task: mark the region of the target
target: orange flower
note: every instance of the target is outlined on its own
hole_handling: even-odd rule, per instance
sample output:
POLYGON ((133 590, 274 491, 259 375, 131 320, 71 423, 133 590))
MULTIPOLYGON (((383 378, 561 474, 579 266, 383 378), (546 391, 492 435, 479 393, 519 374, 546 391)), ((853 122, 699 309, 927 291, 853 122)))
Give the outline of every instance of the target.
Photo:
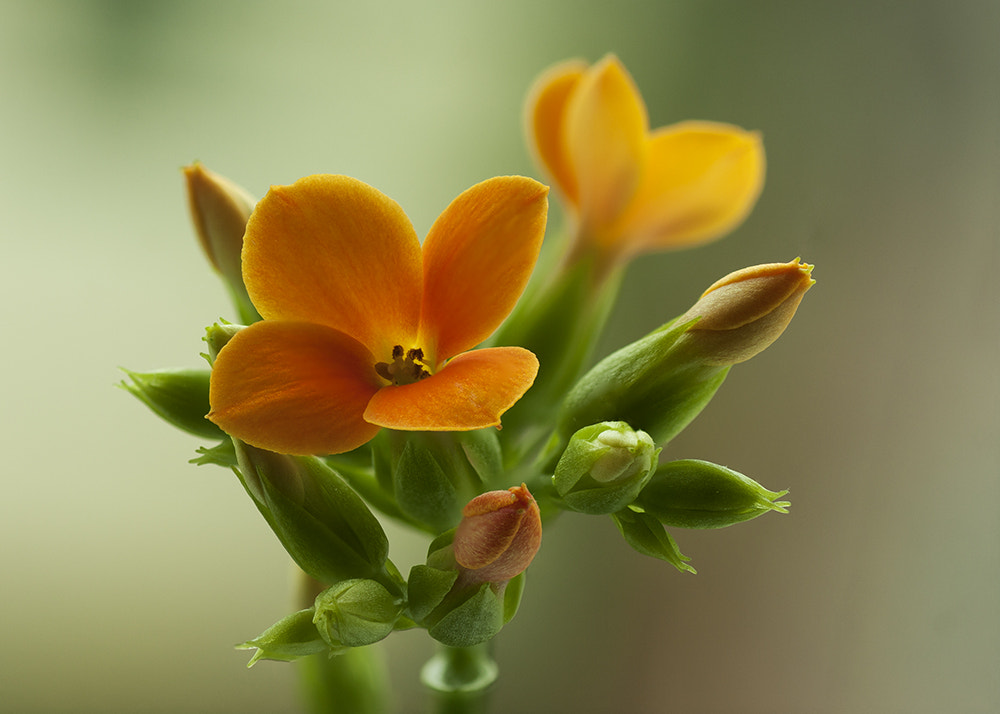
POLYGON ((720 237, 741 223, 753 207, 764 183, 764 154, 760 136, 731 125, 701 121, 688 121, 650 131, 645 104, 628 72, 615 56, 609 55, 590 68, 583 61, 570 61, 551 68, 537 80, 529 95, 527 110, 528 132, 533 151, 563 197, 578 232, 571 257, 594 252, 604 265, 619 264, 642 252, 688 247, 720 237))
POLYGON ((209 419, 233 436, 260 448, 291 454, 342 453, 370 441, 380 428, 423 431, 461 431, 499 425, 501 415, 531 387, 539 365, 533 353, 518 347, 500 347, 468 351, 489 336, 508 315, 520 295, 535 264, 545 227, 548 188, 524 177, 495 177, 465 191, 438 217, 421 247, 411 222, 396 202, 364 183, 346 176, 318 175, 304 178, 289 186, 272 187, 251 216, 244 240, 243 275, 249 294, 264 320, 237 332, 216 357, 211 378, 209 419))

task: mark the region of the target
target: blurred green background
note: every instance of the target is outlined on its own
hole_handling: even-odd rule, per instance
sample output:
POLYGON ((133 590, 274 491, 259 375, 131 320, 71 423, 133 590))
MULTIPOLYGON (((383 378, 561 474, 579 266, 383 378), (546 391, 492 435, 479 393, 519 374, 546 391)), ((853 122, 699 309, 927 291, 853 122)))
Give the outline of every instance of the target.
MULTIPOLYGON (((715 279, 739 266, 804 257, 818 281, 785 336, 765 354, 735 369, 713 404, 667 451, 671 458, 710 458, 791 493, 793 510, 721 531, 674 533, 700 573, 694 577, 630 551, 609 520, 566 516, 547 532, 519 615, 500 637, 497 712, 991 712, 1000 709, 1000 448, 998 442, 1000 300, 995 280, 1000 232, 1000 5, 994 2, 432 2, 0 1, 0 192, 3 466, 0 475, 0 712, 297 712, 292 666, 268 662, 246 671, 247 653, 231 649, 288 611, 291 573, 286 557, 232 475, 186 464, 198 442, 162 424, 115 384, 119 367, 199 366, 202 327, 231 311, 191 234, 179 168, 195 158, 258 194, 317 171, 352 174, 398 199, 422 235, 442 208, 468 185, 500 173, 535 174, 521 135, 522 96, 537 73, 560 59, 618 53, 644 93, 653 127, 688 118, 728 121, 763 132, 770 166, 758 209, 735 235, 700 250, 653 257, 633 264, 605 346, 618 347, 684 310, 715 279)), ((386 642, 402 712, 419 710, 418 667, 433 649, 423 632, 408 632, 386 642)), ((425 543, 393 530, 393 558, 405 569, 422 558, 425 543)))

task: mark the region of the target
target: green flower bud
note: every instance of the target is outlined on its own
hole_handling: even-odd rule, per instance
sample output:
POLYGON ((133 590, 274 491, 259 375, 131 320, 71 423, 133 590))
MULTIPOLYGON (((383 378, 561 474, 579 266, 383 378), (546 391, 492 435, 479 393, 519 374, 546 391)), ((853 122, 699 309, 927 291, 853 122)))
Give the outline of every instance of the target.
POLYGON ((320 582, 330 584, 356 578, 374 578, 390 589, 398 591, 400 586, 387 570, 388 541, 382 527, 361 498, 328 466, 319 458, 282 455, 256 448, 233 439, 239 466, 237 471, 246 489, 283 545, 302 570, 320 582))
POLYGON ((811 276, 813 266, 800 263, 798 258, 790 262, 758 265, 733 272, 712 285, 702 296, 678 321, 698 320, 685 334, 682 344, 700 355, 706 364, 725 366, 745 361, 762 351, 779 337, 792 319, 805 293, 815 282, 811 276))
POLYGON ((330 646, 323 639, 313 622, 314 609, 310 608, 292 614, 282 619, 253 639, 236 646, 237 649, 257 649, 247 666, 251 668, 258 660, 265 659, 283 661, 293 661, 302 657, 330 650, 330 646))
POLYGON ((768 490, 748 477, 725 467, 699 460, 677 460, 661 465, 637 498, 635 504, 665 525, 686 528, 721 528, 754 518, 771 511, 786 513, 789 502, 776 500, 786 494, 788 490, 777 492, 768 490))
POLYGON ((208 260, 225 281, 242 320, 248 324, 261 318, 250 300, 242 278, 241 253, 246 224, 257 201, 245 190, 227 179, 204 168, 201 164, 197 163, 183 168, 190 209, 196 234, 208 260))
POLYGON ((215 358, 221 350, 237 332, 243 329, 243 325, 237 325, 223 321, 214 324, 206 328, 206 333, 202 340, 206 342, 208 349, 208 354, 204 355, 210 364, 213 363, 215 358))
POLYGON ((404 608, 402 598, 391 595, 379 582, 367 579, 353 579, 336 584, 321 593, 316 598, 313 622, 323 639, 332 647, 343 646, 356 647, 368 645, 383 639, 391 633, 404 608))
POLYGON ((609 514, 620 510, 632 502, 653 473, 660 452, 647 432, 633 430, 626 422, 602 422, 578 430, 573 436, 555 468, 553 484, 566 505, 573 510, 590 514, 609 514))
POLYGON ((119 386, 135 396, 160 417, 169 423, 195 436, 207 439, 220 440, 225 438, 225 434, 214 424, 205 418, 209 408, 208 393, 210 371, 201 369, 184 369, 162 370, 144 373, 135 372, 122 368, 132 383, 123 380, 119 386))

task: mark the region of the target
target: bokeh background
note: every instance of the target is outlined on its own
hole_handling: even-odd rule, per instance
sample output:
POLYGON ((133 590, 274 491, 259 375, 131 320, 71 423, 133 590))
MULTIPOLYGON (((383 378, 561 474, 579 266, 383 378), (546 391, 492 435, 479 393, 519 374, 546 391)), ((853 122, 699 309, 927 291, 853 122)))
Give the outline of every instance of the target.
MULTIPOLYGON (((731 122, 763 132, 769 161, 767 185, 756 211, 734 235, 701 250, 651 257, 632 266, 604 348, 620 346, 679 313, 712 281, 739 266, 803 256, 818 279, 786 335, 766 353, 736 369, 704 415, 669 447, 669 457, 710 458, 791 493, 793 510, 720 531, 674 533, 700 573, 688 576, 628 549, 609 520, 566 516, 547 532, 519 615, 500 638, 497 712, 992 712, 1000 709, 1000 451, 998 433, 1000 178, 1000 7, 993 0, 942 2, 631 2, 230 2, 4 0, 0 2, 0 310, 2 314, 0 429, 0 712, 298 712, 292 666, 265 662, 249 671, 233 644, 256 634, 289 610, 290 574, 287 558, 231 474, 186 464, 198 442, 158 421, 116 385, 119 367, 199 366, 202 327, 230 311, 223 291, 199 253, 187 217, 179 168, 196 158, 258 194, 316 171, 352 174, 397 198, 422 234, 449 200, 472 183, 504 172, 537 175, 524 146, 520 123, 524 92, 539 71, 560 59, 618 53, 644 93, 653 127, 693 117, 731 122)), ((433 648, 423 633, 409 631, 386 642, 401 713, 420 710, 417 669, 433 648)), ((425 543, 393 529, 393 557, 405 569, 422 559, 425 543)))

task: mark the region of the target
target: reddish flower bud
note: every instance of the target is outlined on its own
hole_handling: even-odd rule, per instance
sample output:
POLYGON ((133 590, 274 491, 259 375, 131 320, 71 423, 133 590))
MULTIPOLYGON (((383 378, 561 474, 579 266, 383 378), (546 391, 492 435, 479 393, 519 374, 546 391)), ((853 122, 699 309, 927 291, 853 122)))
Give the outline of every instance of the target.
POLYGON ((538 505, 524 484, 505 491, 493 491, 482 494, 471 500, 463 509, 463 518, 456 530, 453 543, 455 560, 466 572, 466 577, 478 582, 505 582, 521 573, 529 566, 541 544, 541 521, 538 505))

